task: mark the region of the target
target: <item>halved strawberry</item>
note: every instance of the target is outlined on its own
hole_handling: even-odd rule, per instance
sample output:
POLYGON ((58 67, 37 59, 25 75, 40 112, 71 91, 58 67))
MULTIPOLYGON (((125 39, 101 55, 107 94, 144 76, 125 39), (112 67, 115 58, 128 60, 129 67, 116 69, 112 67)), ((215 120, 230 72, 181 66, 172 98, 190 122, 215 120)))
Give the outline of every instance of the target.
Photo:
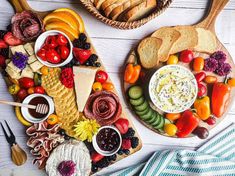
POLYGON ((6 43, 11 46, 14 46, 22 44, 23 42, 12 34, 13 33, 9 32, 3 36, 5 37, 3 38, 6 43))
POLYGON ((0 49, 5 48, 9 47, 8 46, 5 42, 4 40, 0 39, 0 49))
POLYGON ((100 154, 95 152, 95 154, 94 152, 91 156, 92 161, 95 163, 99 161, 104 158, 104 156, 100 154))
POLYGON ((73 53, 75 57, 80 63, 80 64, 84 64, 89 58, 91 55, 91 51, 90 50, 86 50, 78 48, 73 48, 73 53))
POLYGON ((127 150, 131 148, 131 140, 129 139, 123 139, 122 142, 122 147, 123 149, 127 149, 127 150))

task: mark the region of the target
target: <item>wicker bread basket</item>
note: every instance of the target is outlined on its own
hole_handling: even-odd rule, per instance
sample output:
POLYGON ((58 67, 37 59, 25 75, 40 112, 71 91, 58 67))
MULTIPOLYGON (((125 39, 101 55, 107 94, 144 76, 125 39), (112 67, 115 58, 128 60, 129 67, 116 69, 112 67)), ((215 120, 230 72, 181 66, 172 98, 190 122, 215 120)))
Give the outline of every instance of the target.
POLYGON ((145 24, 149 21, 160 15, 166 9, 167 9, 172 2, 174 0, 158 0, 159 4, 158 6, 151 14, 144 18, 133 22, 126 22, 114 21, 104 16, 96 9, 91 0, 80 0, 81 2, 89 12, 99 20, 113 27, 121 29, 132 29, 137 28, 145 24))

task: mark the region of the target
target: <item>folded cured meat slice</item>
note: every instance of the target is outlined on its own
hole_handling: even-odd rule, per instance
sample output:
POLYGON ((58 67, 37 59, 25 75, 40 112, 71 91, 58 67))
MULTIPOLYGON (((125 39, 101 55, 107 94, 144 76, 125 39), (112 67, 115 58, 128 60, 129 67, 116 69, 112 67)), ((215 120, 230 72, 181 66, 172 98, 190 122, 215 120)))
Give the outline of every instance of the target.
POLYGON ((87 118, 91 119, 95 119, 101 125, 110 125, 114 123, 120 116, 122 112, 122 108, 118 96, 111 92, 107 91, 98 91, 100 92, 96 92, 91 95, 90 96, 87 102, 84 110, 84 114, 87 118))

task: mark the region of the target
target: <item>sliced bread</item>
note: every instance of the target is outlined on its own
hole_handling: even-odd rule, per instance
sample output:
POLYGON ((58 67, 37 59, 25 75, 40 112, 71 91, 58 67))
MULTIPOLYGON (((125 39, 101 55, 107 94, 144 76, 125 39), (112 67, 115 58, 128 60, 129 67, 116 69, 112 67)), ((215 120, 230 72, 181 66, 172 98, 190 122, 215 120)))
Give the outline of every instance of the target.
POLYGON ((130 0, 117 0, 116 2, 109 6, 105 9, 104 8, 104 12, 107 18, 108 17, 109 17, 110 14, 113 10, 114 9, 119 6, 128 1, 130 0))
POLYGON ((149 69, 154 67, 158 65, 159 63, 159 55, 158 57, 159 50, 161 46, 162 42, 162 40, 154 37, 149 37, 144 39, 143 39, 138 46, 137 50, 141 64, 144 68, 149 69))
POLYGON ((171 49, 174 44, 179 38, 182 35, 178 31, 171 27, 163 27, 159 29, 152 34, 151 37, 155 37, 160 39, 162 40, 162 44, 159 50, 159 60, 162 62, 166 62, 168 59, 171 49))
POLYGON ((94 4, 97 9, 100 10, 102 3, 106 1, 107 0, 94 0, 94 4))
POLYGON ((212 32, 203 28, 196 28, 196 30, 198 34, 198 43, 196 47, 194 47, 194 50, 199 52, 203 52, 206 53, 211 54, 215 52, 217 48, 217 44, 216 37, 212 32))
POLYGON ((101 7, 103 11, 108 7, 113 4, 117 1, 119 0, 106 0, 104 1, 106 2, 102 3, 101 7))
POLYGON ((124 16, 122 20, 123 21, 130 22, 138 20, 146 16, 153 11, 153 9, 157 7, 157 0, 147 0, 143 2, 129 10, 124 16))
POLYGON ((196 46, 197 46, 198 42, 198 36, 197 32, 195 28, 191 26, 177 26, 173 28, 178 31, 181 35, 179 39, 176 41, 171 50, 171 53, 169 54, 174 54, 183 51, 183 50, 192 49, 196 46))
POLYGON ((132 8, 137 5, 143 2, 143 0, 129 0, 120 5, 114 8, 110 14, 110 18, 113 20, 115 20, 123 13, 124 13, 132 8))

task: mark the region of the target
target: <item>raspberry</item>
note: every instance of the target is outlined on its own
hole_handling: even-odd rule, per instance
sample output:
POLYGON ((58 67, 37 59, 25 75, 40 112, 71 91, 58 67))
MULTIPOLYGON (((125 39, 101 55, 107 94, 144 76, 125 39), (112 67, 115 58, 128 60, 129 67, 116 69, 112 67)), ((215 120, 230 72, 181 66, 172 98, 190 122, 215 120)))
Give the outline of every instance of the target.
POLYGON ((125 149, 130 149, 131 147, 131 140, 129 139, 123 139, 122 144, 122 148, 125 149))

